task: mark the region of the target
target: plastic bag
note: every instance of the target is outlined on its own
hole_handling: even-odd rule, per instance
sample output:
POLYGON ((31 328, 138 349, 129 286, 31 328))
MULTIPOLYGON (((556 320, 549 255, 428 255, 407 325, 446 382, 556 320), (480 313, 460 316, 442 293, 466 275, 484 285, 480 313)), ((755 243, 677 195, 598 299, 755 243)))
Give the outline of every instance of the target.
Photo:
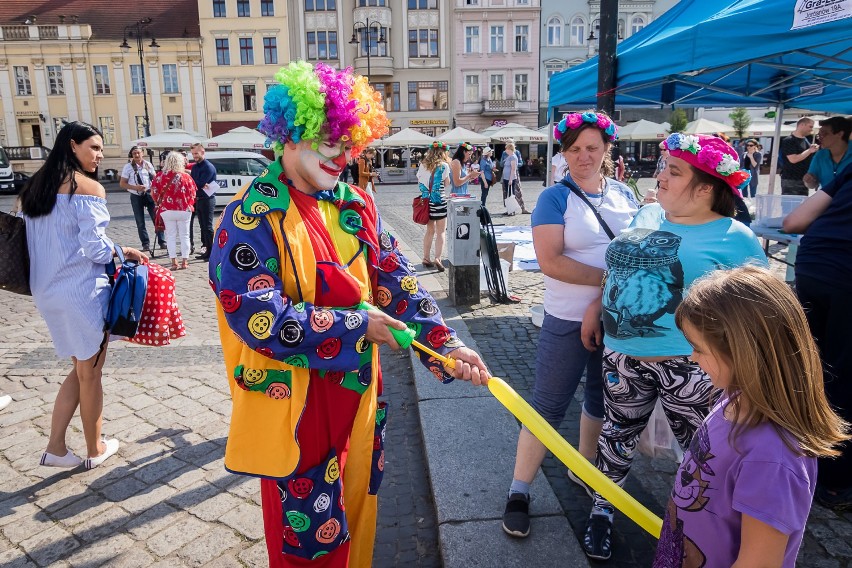
POLYGON ((661 458, 670 459, 680 463, 683 457, 683 452, 669 425, 661 402, 658 398, 655 407, 649 419, 647 426, 640 436, 637 448, 643 454, 652 458, 661 458))
POLYGON ((520 205, 514 195, 510 195, 505 199, 506 213, 507 215, 512 216, 521 213, 522 209, 520 205))

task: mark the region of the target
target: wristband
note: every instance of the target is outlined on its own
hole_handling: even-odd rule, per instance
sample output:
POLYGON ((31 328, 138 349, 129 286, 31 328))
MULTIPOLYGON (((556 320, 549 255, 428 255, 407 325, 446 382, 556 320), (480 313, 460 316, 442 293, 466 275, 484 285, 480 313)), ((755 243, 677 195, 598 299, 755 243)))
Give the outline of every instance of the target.
POLYGON ((609 272, 608 270, 604 270, 602 274, 602 276, 600 286, 600 287, 602 291, 605 287, 609 272))

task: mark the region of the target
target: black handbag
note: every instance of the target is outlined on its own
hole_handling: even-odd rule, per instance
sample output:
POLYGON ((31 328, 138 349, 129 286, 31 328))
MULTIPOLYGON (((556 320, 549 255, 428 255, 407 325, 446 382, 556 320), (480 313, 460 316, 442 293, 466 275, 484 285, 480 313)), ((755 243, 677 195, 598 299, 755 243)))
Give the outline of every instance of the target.
POLYGON ((0 212, 0 289, 20 294, 31 295, 29 279, 30 262, 27 245, 25 221, 22 217, 17 217, 5 212, 0 212))

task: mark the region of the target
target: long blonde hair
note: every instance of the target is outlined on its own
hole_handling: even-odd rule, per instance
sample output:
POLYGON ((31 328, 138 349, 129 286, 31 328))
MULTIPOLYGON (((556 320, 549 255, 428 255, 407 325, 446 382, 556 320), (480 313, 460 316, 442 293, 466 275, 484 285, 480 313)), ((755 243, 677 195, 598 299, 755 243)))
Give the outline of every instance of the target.
POLYGON ((431 146, 427 151, 421 163, 432 173, 441 163, 450 163, 450 157, 446 147, 437 147, 431 146))
POLYGON ((836 445, 850 438, 848 425, 831 408, 825 396, 821 361, 801 305, 789 287, 765 269, 746 265, 732 270, 718 270, 696 281, 675 313, 676 323, 681 330, 687 322, 700 334, 710 350, 728 364, 731 370, 731 383, 725 390, 730 399, 735 427, 732 432, 732 445, 743 430, 767 421, 781 431, 783 438, 795 453, 818 457, 839 455, 836 445), (797 443, 791 446, 790 436, 797 443))

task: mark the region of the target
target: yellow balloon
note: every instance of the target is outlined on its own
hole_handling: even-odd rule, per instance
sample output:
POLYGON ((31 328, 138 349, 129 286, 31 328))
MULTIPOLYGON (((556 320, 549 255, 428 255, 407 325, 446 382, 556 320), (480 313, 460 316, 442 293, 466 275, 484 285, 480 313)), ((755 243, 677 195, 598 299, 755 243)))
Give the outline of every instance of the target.
POLYGON ((656 538, 660 536, 663 521, 651 512, 623 489, 610 480, 566 441, 555 429, 506 383, 501 378, 491 377, 487 384, 492 394, 516 417, 562 462, 567 466, 582 480, 610 502, 615 507, 656 538))

